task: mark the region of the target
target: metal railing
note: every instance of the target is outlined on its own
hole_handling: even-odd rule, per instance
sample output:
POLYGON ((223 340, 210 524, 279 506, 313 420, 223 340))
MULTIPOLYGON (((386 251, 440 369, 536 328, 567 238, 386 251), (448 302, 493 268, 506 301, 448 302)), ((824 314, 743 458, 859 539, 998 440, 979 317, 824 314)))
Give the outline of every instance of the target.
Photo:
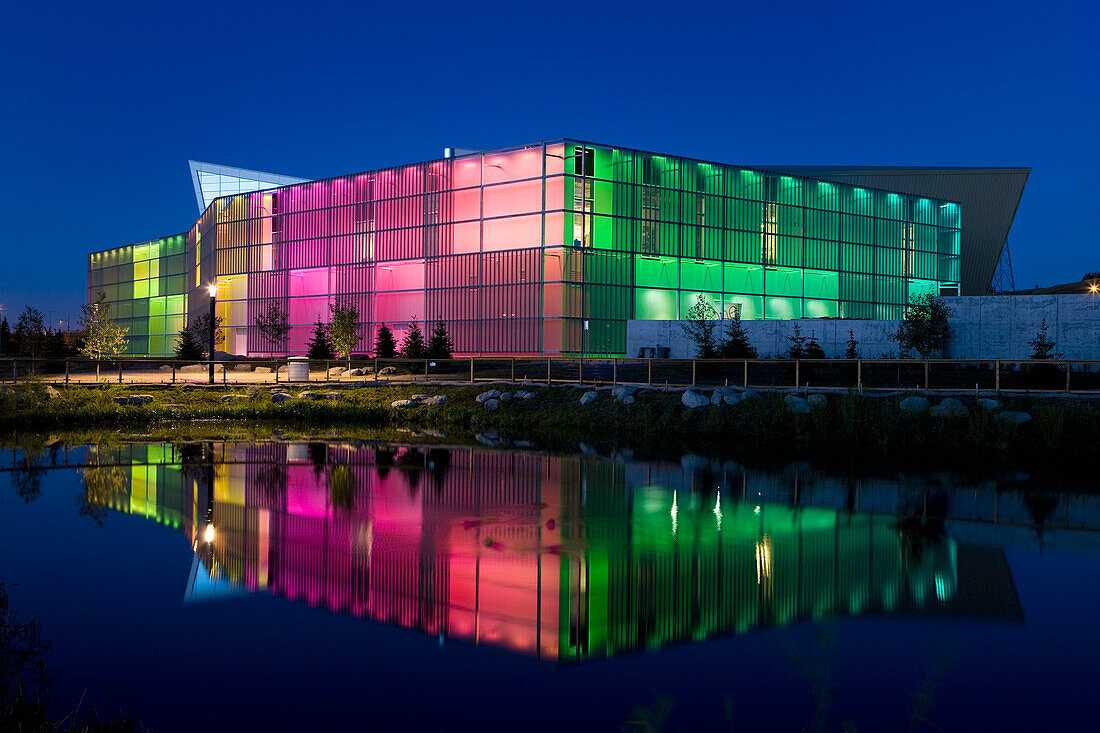
MULTIPOLYGON (((552 384, 614 384, 680 387, 713 387, 725 385, 771 389, 907 390, 989 392, 1100 392, 1100 361, 1062 360, 1021 360, 875 359, 860 360, 718 359, 664 359, 537 357, 466 357, 441 360, 386 359, 310 360, 305 371, 300 360, 248 358, 215 361, 215 385, 334 383, 435 382, 473 383, 501 381, 552 384)), ((209 383, 210 361, 146 358, 124 358, 103 360, 0 357, 0 382, 17 382, 30 378, 53 384, 198 384, 209 383)))

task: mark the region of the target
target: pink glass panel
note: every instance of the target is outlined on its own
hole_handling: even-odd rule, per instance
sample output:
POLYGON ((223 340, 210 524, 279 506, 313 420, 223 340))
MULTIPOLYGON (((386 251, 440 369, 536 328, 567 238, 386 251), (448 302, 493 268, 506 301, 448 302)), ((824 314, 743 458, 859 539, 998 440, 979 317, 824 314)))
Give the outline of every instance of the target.
POLYGON ((541 246, 542 223, 540 214, 493 220, 485 220, 483 231, 483 247, 485 251, 511 249, 541 246))

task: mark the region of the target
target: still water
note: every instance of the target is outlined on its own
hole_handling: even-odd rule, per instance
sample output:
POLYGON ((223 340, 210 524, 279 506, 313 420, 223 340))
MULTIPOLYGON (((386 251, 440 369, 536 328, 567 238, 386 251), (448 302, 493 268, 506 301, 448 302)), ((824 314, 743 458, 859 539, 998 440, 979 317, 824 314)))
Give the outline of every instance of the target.
POLYGON ((1026 476, 978 482, 947 476, 834 477, 799 462, 767 471, 690 456, 672 463, 475 447, 342 443, 211 443, 53 447, 0 454, 9 482, 0 478, 0 571, 13 611, 38 621, 50 650, 53 709, 67 713, 83 695, 102 711, 125 710, 154 731, 326 729, 641 730, 650 722, 665 730, 1095 730, 1100 723, 1094 700, 1100 639, 1100 498, 1085 493, 1028 493, 1026 476))

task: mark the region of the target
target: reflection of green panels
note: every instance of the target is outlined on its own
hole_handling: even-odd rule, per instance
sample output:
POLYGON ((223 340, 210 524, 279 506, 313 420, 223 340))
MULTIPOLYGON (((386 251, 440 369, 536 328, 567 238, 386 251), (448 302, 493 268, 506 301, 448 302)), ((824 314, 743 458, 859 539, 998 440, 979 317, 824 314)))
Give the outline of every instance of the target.
POLYGON ((841 300, 840 304, 839 317, 847 319, 870 319, 874 317, 874 307, 872 303, 845 301, 841 300))
POLYGON ((804 263, 807 267, 837 271, 838 246, 836 242, 809 239, 805 241, 804 263))
POLYGON ((729 231, 729 244, 727 256, 728 260, 734 262, 759 263, 762 261, 762 254, 761 235, 758 229, 754 232, 748 231, 729 231))

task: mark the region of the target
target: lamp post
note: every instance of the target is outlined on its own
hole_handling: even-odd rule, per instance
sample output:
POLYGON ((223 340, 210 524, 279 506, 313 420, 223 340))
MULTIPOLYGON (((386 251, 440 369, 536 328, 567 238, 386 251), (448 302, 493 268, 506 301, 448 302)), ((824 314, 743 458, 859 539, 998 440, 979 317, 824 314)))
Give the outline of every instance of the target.
POLYGON ((217 287, 216 282, 208 285, 209 302, 209 384, 214 384, 215 376, 214 372, 215 346, 215 304, 217 292, 217 287))

